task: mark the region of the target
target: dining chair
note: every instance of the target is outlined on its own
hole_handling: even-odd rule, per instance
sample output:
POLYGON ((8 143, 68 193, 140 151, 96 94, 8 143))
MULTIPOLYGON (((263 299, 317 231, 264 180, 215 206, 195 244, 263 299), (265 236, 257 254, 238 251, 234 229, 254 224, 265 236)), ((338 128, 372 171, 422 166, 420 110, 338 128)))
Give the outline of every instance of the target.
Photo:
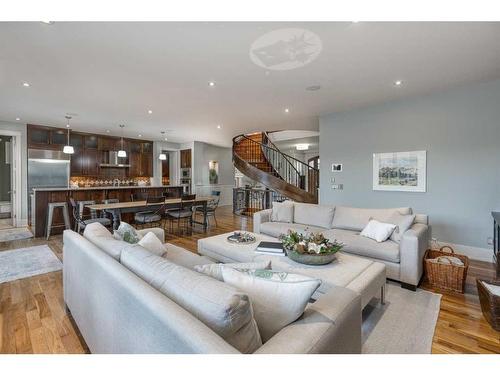
POLYGON ((146 204, 161 204, 160 207, 150 211, 144 211, 135 213, 134 218, 135 224, 143 227, 148 224, 152 227, 156 222, 160 227, 162 221, 165 210, 165 198, 162 196, 158 196, 156 197, 147 197, 146 204))
MULTIPOLYGON (((111 227, 112 221, 108 218, 103 217, 99 217, 92 215, 90 219, 83 219, 83 214, 80 213, 81 212, 83 213, 83 208, 80 212, 80 202, 77 203, 73 198, 69 198, 70 204, 72 208, 73 215, 75 222, 75 231, 78 233, 88 225, 92 223, 98 222, 107 227, 111 227)), ((90 201, 84 201, 88 203, 83 206, 91 204, 90 201)))
POLYGON ((170 231, 173 232, 173 225, 174 221, 177 221, 177 230, 181 229, 180 228, 180 222, 183 221, 186 223, 185 227, 187 230, 187 222, 192 226, 193 216, 193 207, 195 203, 196 194, 189 195, 182 195, 181 197, 180 208, 176 210, 170 210, 165 212, 165 218, 170 224, 170 231))
MULTIPOLYGON (((207 222, 209 222, 209 217, 213 217, 215 222, 215 226, 217 227, 217 220, 215 214, 217 208, 220 202, 220 198, 221 192, 219 191, 212 191, 211 194, 212 198, 209 202, 208 200, 206 208, 207 222)), ((205 213, 205 211, 203 206, 196 206, 195 209, 195 213, 194 211, 195 217, 200 212, 203 216, 205 213)))

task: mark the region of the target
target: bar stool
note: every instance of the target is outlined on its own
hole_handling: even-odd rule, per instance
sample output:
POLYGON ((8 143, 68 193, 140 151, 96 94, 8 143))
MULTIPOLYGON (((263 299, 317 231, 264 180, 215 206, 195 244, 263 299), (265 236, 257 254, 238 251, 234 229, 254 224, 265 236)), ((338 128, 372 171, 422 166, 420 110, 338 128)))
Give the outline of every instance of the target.
POLYGON ((50 235, 52 226, 54 209, 59 208, 61 208, 63 213, 64 223, 65 229, 70 229, 70 223, 68 210, 66 202, 54 202, 48 204, 47 228, 46 233, 46 240, 49 240, 50 235))

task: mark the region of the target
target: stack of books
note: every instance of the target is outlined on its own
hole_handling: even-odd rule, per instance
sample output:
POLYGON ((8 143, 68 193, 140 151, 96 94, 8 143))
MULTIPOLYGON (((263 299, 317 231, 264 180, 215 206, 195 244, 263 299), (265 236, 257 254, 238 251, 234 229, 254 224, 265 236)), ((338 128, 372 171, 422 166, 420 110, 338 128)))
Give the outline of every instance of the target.
POLYGON ((286 255, 281 242, 271 242, 261 241, 255 250, 256 253, 269 255, 284 256, 286 255))

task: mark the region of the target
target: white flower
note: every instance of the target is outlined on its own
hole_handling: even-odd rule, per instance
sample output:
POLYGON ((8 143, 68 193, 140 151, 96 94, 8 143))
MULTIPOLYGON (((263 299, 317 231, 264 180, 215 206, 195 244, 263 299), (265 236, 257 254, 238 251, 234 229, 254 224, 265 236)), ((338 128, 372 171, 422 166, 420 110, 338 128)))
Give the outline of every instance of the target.
POLYGON ((317 254, 319 254, 321 250, 321 246, 311 242, 308 245, 308 250, 309 252, 313 252, 317 254))

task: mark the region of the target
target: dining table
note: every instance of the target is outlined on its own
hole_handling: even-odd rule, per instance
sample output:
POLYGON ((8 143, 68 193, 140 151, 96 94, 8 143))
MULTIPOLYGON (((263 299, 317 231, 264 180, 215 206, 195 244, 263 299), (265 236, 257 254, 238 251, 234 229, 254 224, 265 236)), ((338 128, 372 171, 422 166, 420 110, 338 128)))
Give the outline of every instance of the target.
POLYGON ((134 213, 149 210, 155 211, 164 205, 164 209, 170 209, 181 208, 181 203, 192 202, 194 206, 201 206, 203 209, 203 221, 201 222, 194 220, 193 218, 192 223, 201 224, 206 231, 208 225, 207 214, 207 203, 215 198, 213 197, 197 197, 191 201, 181 200, 181 198, 167 198, 162 202, 149 203, 145 200, 125 202, 109 203, 105 203, 88 205, 85 207, 92 211, 99 211, 111 214, 113 219, 113 228, 115 229, 119 228, 121 213, 134 213))

